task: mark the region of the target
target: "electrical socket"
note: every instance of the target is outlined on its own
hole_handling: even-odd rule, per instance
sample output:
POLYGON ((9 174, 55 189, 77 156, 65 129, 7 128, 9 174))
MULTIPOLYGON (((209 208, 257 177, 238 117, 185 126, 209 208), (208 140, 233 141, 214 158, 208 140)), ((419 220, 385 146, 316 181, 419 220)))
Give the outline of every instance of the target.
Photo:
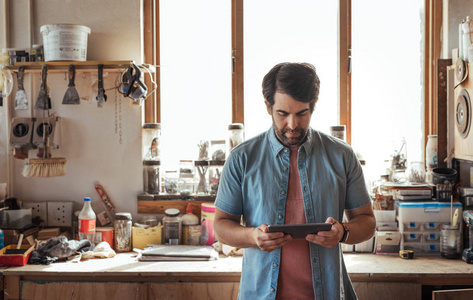
POLYGON ((32 201, 30 202, 22 202, 22 207, 25 208, 32 208, 32 218, 33 224, 37 225, 41 225, 48 226, 48 213, 47 202, 45 201, 32 201), (34 218, 39 217, 40 221, 39 219, 40 224, 36 224, 38 223, 36 219, 34 218))
POLYGON ((72 227, 72 215, 73 201, 48 201, 47 205, 48 207, 48 221, 47 223, 49 227, 53 226, 64 227, 72 227))

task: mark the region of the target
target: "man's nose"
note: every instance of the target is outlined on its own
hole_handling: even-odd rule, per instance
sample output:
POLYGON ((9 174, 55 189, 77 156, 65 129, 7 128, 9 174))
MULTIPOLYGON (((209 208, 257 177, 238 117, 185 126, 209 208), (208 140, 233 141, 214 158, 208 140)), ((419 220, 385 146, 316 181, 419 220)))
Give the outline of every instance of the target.
POLYGON ((287 120, 287 126, 292 130, 296 129, 297 128, 297 124, 298 124, 296 116, 290 115, 287 120))

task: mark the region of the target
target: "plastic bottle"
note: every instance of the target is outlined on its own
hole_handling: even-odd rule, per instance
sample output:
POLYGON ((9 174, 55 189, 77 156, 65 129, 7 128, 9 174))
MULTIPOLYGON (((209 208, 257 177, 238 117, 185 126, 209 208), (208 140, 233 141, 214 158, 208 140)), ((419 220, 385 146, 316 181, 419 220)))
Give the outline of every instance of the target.
POLYGON ((91 197, 84 197, 84 205, 79 215, 79 240, 88 239, 92 243, 94 243, 95 239, 96 217, 96 215, 93 210, 91 206, 91 197))
POLYGON ((1 228, 0 231, 0 249, 3 249, 5 247, 4 238, 4 232, 1 228))
POLYGON ((181 219, 182 225, 182 239, 184 245, 199 245, 200 241, 201 230, 199 224, 200 222, 199 217, 192 213, 192 207, 190 203, 189 203, 186 209, 186 214, 183 215, 181 219))

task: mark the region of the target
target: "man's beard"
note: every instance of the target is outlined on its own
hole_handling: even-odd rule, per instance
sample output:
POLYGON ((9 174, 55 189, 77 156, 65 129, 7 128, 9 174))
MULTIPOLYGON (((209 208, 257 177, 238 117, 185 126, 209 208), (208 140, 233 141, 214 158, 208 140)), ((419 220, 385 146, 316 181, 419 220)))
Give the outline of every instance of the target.
POLYGON ((301 145, 304 140, 306 136, 307 131, 305 131, 302 128, 298 127, 293 130, 290 129, 286 127, 286 128, 281 129, 279 128, 273 123, 275 129, 276 135, 283 145, 290 147, 293 146, 297 146, 301 145), (287 137, 285 134, 288 132, 295 132, 299 133, 299 136, 295 137, 287 137))

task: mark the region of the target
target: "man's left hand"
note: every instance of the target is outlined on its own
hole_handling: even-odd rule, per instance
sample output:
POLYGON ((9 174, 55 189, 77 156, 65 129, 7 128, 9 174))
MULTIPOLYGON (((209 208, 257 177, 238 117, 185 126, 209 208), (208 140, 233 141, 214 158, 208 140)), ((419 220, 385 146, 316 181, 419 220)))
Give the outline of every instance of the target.
POLYGON ((324 222, 333 224, 330 231, 320 231, 316 234, 311 234, 307 235, 305 239, 310 242, 329 248, 333 248, 338 244, 342 237, 344 233, 344 229, 342 224, 336 220, 330 217, 324 222))

